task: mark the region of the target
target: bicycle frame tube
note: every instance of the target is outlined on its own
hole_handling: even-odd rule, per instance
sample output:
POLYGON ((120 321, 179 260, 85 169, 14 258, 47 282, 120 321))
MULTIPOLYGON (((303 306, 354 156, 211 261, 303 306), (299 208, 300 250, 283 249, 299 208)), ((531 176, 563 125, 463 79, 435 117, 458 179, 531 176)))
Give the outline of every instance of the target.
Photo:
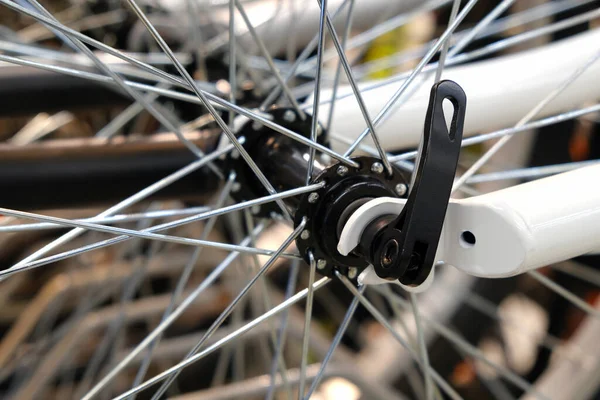
MULTIPOLYGON (((268 0, 242 1, 243 7, 258 35, 272 54, 285 51, 288 44, 288 38, 292 37, 298 48, 302 48, 310 42, 318 31, 320 11, 319 3, 315 0, 296 0, 290 1, 268 0)), ((416 0, 392 1, 386 0, 369 0, 367 1, 357 1, 354 8, 353 26, 357 29, 368 29, 390 16, 397 15, 422 5, 423 2, 416 0)), ((229 14, 227 2, 223 2, 223 7, 211 9, 209 18, 216 27, 217 31, 225 32, 229 22, 229 14)), ((247 27, 241 20, 235 26, 237 37, 244 49, 252 53, 258 48, 247 27)), ((186 1, 176 0, 160 0, 159 3, 167 10, 176 15, 181 15, 184 25, 189 18, 186 1)), ((343 4, 343 0, 329 0, 327 9, 332 13, 343 4)), ((334 19, 334 24, 337 29, 343 29, 344 17, 334 19)), ((206 11, 209 1, 202 5, 201 1, 197 6, 198 11, 206 11)), ((228 43, 228 37, 224 35, 220 47, 226 47, 228 43)), ((345 15, 347 11, 342 11, 341 16, 345 15)))
MULTIPOLYGON (((560 84, 567 79, 597 53, 600 40, 600 28, 540 48, 457 67, 447 67, 442 78, 452 80, 460 84, 467 94, 468 100, 464 130, 464 135, 468 136, 514 125, 560 84)), ((417 146, 421 138, 430 89, 433 83, 433 74, 423 73, 408 89, 386 120, 377 125, 376 131, 383 147, 387 149, 403 149, 417 146)), ((600 62, 596 61, 591 65, 557 97, 543 108, 536 118, 576 108, 587 102, 595 103, 600 95, 600 87, 597 83, 600 78, 600 62)), ((338 95, 349 95, 336 101, 332 123, 333 131, 352 141, 367 127, 349 86, 339 86, 338 95)), ((359 86, 369 113, 373 118, 379 113, 386 103, 403 84, 404 80, 383 85, 373 90, 363 90, 373 85, 373 81, 359 86)), ((319 113, 324 124, 330 108, 329 102, 320 106, 319 113)), ((333 139, 332 146, 337 152, 343 152, 348 146, 333 139)), ((325 102, 331 99, 331 90, 322 90, 321 99, 325 102)), ((307 112, 311 113, 310 96, 309 101, 304 107, 307 112)), ((373 145, 368 136, 363 143, 373 145)))

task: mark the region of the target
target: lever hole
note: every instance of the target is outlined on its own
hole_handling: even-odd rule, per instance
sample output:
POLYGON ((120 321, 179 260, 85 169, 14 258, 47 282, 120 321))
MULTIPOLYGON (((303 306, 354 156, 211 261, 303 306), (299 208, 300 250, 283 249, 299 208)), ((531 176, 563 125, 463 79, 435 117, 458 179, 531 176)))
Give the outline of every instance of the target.
POLYGON ((472 248, 476 243, 476 238, 474 234, 470 231, 463 231, 460 236, 459 240, 460 244, 463 248, 472 248))
POLYGON ((442 100, 442 108, 447 129, 450 139, 454 141, 455 131, 455 126, 454 128, 456 117, 457 111, 454 102, 452 98, 447 97, 442 100))

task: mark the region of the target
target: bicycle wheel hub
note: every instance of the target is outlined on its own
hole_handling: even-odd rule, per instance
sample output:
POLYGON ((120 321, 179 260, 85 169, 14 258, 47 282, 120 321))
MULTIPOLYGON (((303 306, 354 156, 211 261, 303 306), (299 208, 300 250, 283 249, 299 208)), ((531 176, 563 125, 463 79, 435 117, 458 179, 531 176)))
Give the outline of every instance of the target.
POLYGON ((382 167, 379 159, 370 157, 358 157, 352 159, 360 165, 356 168, 337 163, 325 169, 313 179, 312 183, 324 182, 325 186, 302 197, 295 215, 295 223, 297 227, 305 217, 306 227, 296 242, 301 255, 310 264, 311 253, 317 265, 317 269, 322 275, 331 276, 337 271, 354 280, 368 265, 367 259, 353 253, 344 256, 338 252, 337 247, 341 232, 346 222, 356 209, 370 200, 380 197, 406 197, 409 177, 399 170, 394 170, 393 176, 387 176, 382 167))

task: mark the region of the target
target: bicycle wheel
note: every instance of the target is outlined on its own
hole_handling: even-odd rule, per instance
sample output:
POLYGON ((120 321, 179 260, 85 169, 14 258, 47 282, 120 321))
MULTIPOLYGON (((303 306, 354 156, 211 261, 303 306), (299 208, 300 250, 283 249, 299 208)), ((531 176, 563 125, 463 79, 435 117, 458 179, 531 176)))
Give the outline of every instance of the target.
MULTIPOLYGON (((10 398, 257 398, 589 398, 597 393, 598 259, 586 254, 597 247, 598 194, 585 184, 596 175, 598 91, 598 1, 541 2, 432 1, 393 4, 358 0, 305 2, 298 1, 148 2, 144 1, 39 3, 35 0, 1 1, 5 23, 0 44, 2 66, 0 95, 5 117, 0 174, 3 246, 0 291, 5 307, 0 353, 3 393, 10 398), (379 244, 386 228, 416 217, 415 203, 423 218, 397 232, 404 235, 437 219, 439 234, 418 255, 431 253, 440 264, 415 258, 398 280, 372 266, 401 256, 405 238, 389 248, 379 244), (498 206, 510 200, 528 229, 491 232, 461 228, 472 216, 460 210, 498 206), (448 90, 455 103, 440 105, 443 129, 466 137, 440 150, 420 142, 432 119, 436 93, 448 90), (523 267, 509 269, 511 259, 531 236, 523 267), (474 252, 490 260, 487 269, 469 262, 474 252), (573 170, 577 171, 525 185, 517 183, 573 170), (551 213, 553 225, 521 237, 546 221, 551 213), (453 163, 440 155, 452 152, 458 158, 453 163), (441 159, 438 170, 422 165, 441 159), (432 196, 416 198, 426 185, 432 196), (547 135, 565 140, 542 144, 547 135), (454 198, 443 197, 443 185, 454 198), (496 241, 486 248, 486 235, 496 241), (559 125, 561 132, 543 132, 559 125)), ((490 214, 476 214, 477 227, 499 227, 490 214)))

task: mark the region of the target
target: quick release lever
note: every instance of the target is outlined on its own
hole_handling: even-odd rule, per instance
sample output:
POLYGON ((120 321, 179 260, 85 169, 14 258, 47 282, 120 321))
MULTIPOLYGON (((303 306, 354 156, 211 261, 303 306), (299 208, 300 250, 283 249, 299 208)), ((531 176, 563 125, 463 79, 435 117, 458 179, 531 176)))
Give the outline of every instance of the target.
POLYGON ((461 147, 466 105, 466 95, 460 86, 452 81, 446 80, 435 84, 432 88, 425 121, 424 134, 416 166, 416 170, 406 204, 399 215, 386 217, 373 222, 363 233, 360 245, 361 253, 368 258, 378 276, 385 279, 399 279, 404 285, 419 285, 427 278, 433 266, 451 192, 461 147), (449 129, 444 116, 443 102, 446 98, 453 104, 453 114, 449 129))

